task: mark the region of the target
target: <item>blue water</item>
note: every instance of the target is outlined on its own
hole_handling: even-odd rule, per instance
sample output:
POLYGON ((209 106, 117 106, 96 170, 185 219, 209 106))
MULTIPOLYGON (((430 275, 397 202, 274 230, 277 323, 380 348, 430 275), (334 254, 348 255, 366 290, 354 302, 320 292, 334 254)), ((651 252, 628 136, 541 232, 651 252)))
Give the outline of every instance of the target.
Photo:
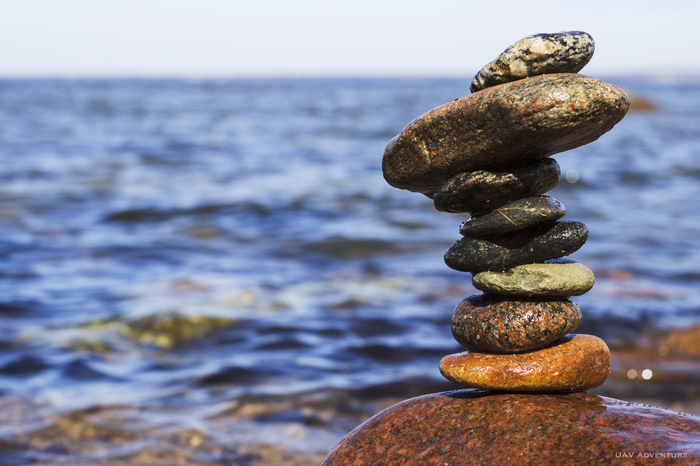
MULTIPOLYGON (((253 394, 292 394, 368 388, 419 378, 441 380, 436 366, 442 355, 461 350, 450 334, 449 321, 455 305, 472 290, 469 275, 447 269, 441 256, 458 235, 464 216, 437 212, 425 196, 388 187, 381 174, 381 157, 387 141, 421 113, 468 93, 467 81, 440 79, 254 79, 248 80, 0 80, 0 401, 18 395, 51 413, 108 405, 147 407, 164 403, 201 410, 253 394), (173 336, 169 329, 180 325, 184 334, 173 336)), ((565 179, 550 193, 568 207, 565 219, 583 221, 591 231, 587 244, 572 257, 594 270, 598 283, 587 295, 574 299, 585 313, 581 330, 601 335, 611 347, 640 329, 681 327, 700 322, 700 84, 607 79, 634 95, 646 97, 658 106, 657 111, 633 112, 594 144, 555 156, 564 174, 574 169, 581 176, 574 184, 565 179)))

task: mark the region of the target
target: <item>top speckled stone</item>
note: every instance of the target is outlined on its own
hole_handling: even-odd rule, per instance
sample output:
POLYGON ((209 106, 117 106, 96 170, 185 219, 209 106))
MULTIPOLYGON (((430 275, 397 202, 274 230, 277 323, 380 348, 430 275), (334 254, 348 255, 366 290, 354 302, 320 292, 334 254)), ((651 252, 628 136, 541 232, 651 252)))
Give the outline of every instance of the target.
POLYGON ((620 88, 596 79, 577 74, 564 73, 538 76, 501 85, 461 98, 425 113, 410 123, 388 144, 383 157, 382 167, 385 180, 393 187, 423 193, 431 197, 451 178, 458 174, 500 166, 504 167, 546 157, 593 142, 609 130, 625 116, 629 107, 629 99, 620 88))
POLYGON ((594 40, 588 33, 577 31, 568 31, 551 34, 537 34, 526 37, 513 44, 494 60, 482 68, 473 79, 470 88, 471 92, 476 92, 497 85, 539 75, 558 73, 577 73, 589 62, 594 52, 594 40))

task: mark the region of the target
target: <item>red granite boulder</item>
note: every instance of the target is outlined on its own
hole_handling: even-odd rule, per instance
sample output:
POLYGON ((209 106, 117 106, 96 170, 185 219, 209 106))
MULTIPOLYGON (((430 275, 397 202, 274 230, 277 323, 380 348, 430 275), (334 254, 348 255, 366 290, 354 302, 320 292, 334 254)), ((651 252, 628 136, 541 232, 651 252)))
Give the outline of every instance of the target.
POLYGON ((589 394, 585 392, 521 394, 466 389, 421 396, 401 402, 377 414, 350 433, 325 458, 322 465, 401 465, 414 464, 447 465, 550 465, 651 464, 700 464, 700 418, 667 410, 589 394))

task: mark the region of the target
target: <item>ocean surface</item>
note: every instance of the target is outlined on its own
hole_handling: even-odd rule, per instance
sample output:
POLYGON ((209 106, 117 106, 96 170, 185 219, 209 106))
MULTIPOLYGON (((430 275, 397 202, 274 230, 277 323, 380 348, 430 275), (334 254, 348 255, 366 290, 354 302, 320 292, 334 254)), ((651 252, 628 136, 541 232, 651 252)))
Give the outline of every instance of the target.
MULTIPOLYGON (((456 388, 440 376, 437 366, 441 356, 463 350, 451 336, 449 321, 457 303, 473 292, 470 275, 446 268, 442 254, 459 236, 459 226, 468 216, 437 212, 428 197, 390 187, 382 178, 381 159, 386 143, 415 117, 469 92, 467 79, 47 80, 0 80, 0 464, 124 464, 314 464, 358 423, 395 401, 423 393, 456 388)), ((641 102, 612 131, 591 144, 556 156, 563 178, 550 194, 567 206, 566 220, 582 220, 591 232, 587 244, 571 257, 594 271, 598 283, 588 294, 575 298, 585 317, 577 332, 602 336, 613 351, 613 375, 596 393, 700 413, 700 357, 655 344, 677 329, 686 329, 700 323, 700 82, 607 78, 641 102), (647 368, 655 375, 646 379, 635 375, 647 368)))

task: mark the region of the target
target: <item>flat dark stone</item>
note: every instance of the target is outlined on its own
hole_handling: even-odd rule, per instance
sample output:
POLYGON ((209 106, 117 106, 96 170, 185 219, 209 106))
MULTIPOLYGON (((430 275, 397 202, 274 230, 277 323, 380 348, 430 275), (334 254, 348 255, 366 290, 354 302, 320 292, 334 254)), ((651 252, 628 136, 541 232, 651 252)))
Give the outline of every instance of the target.
POLYGON ((436 210, 455 213, 466 212, 477 215, 491 211, 508 203, 515 200, 545 193, 554 188, 560 180, 560 167, 554 159, 548 158, 532 162, 517 168, 501 171, 490 171, 480 170, 473 172, 460 174, 450 179, 433 197, 436 210))
POLYGON ((564 205, 554 198, 547 196, 536 196, 522 199, 512 202, 483 215, 473 217, 468 221, 463 223, 460 228, 460 234, 466 237, 477 238, 486 238, 516 231, 537 225, 554 222, 565 215, 566 211, 564 205))
POLYGON ((667 464, 691 465, 700 463, 700 418, 668 410, 580 392, 526 394, 467 389, 421 396, 401 402, 379 413, 348 434, 324 459, 322 465, 381 465, 388 466, 414 464, 439 465, 544 465, 667 464), (668 454, 665 459, 643 455, 668 454))
POLYGON ((531 350, 544 346, 575 330, 581 322, 582 315, 579 306, 567 299, 557 298, 545 298, 537 299, 522 297, 480 293, 469 296, 459 303, 454 312, 451 323, 452 333, 456 341, 470 350, 494 353, 512 353, 531 350))
POLYGON ((561 221, 550 224, 537 226, 487 239, 463 238, 455 242, 446 252, 444 258, 447 265, 456 270, 474 273, 484 271, 504 271, 515 266, 530 263, 540 262, 565 256, 577 251, 586 241, 588 237, 588 230, 583 223, 575 221, 561 221))
POLYGON ((546 157, 593 142, 623 118, 629 107, 629 100, 622 90, 610 84, 578 74, 547 74, 492 87, 459 99, 427 112, 410 123, 389 143, 384 153, 382 166, 385 179, 392 186, 426 194, 431 197, 453 176, 478 170, 487 170, 510 164, 523 164, 527 161, 546 157))

